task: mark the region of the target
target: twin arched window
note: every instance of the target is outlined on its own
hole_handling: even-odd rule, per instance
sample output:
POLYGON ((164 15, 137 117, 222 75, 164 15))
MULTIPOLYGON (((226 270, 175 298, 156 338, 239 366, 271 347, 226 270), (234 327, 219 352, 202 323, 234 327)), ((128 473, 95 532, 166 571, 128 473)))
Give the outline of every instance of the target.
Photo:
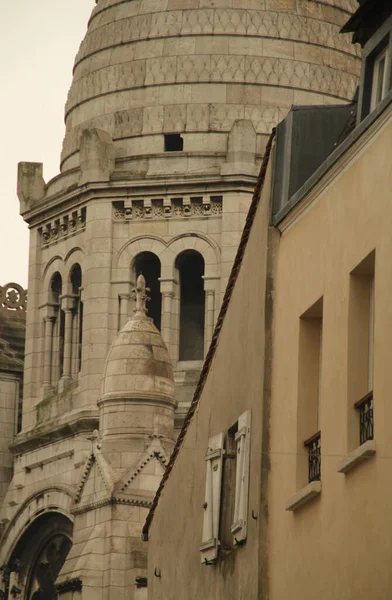
POLYGON ((82 354, 83 310, 83 304, 81 296, 82 280, 82 272, 79 264, 75 264, 70 270, 68 281, 64 283, 59 272, 54 273, 50 281, 49 290, 49 301, 47 305, 47 313, 45 317, 45 327, 44 336, 45 340, 43 381, 46 392, 50 391, 60 382, 62 388, 77 375, 81 368, 82 354))
POLYGON ((170 280, 171 287, 170 291, 162 291, 162 283, 169 281, 161 279, 161 264, 159 258, 151 252, 142 252, 135 257, 133 264, 133 280, 136 281, 138 275, 143 274, 146 280, 147 286, 150 290, 149 295, 151 299, 148 305, 148 314, 152 318, 157 328, 161 330, 167 345, 174 347, 176 358, 181 361, 202 360, 204 356, 205 320, 204 259, 199 252, 192 250, 186 250, 177 256, 175 267, 176 274, 175 279, 170 280), (168 303, 162 300, 162 296, 169 299, 168 303))

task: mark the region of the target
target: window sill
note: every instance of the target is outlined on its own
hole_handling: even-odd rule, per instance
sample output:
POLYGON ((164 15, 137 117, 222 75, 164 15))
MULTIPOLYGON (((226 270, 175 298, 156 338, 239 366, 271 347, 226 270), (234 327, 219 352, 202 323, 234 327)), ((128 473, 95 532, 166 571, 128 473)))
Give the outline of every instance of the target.
POLYGON ((294 511, 301 507, 310 501, 314 498, 320 495, 321 491, 321 481, 313 481, 304 487, 288 501, 285 507, 287 511, 294 511))
POLYGON ((364 460, 374 455, 376 451, 375 442, 374 440, 369 440, 358 447, 341 461, 338 465, 337 472, 343 473, 347 473, 358 464, 364 460))

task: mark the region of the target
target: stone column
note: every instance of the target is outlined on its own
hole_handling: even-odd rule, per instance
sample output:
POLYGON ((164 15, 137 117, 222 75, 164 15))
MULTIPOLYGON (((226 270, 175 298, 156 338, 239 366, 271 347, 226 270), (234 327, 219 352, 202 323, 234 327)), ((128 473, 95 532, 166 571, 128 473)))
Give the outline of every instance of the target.
POLYGON ((42 362, 43 360, 43 374, 42 389, 44 397, 53 390, 53 383, 52 379, 54 343, 54 325, 56 320, 56 316, 59 312, 59 306, 56 304, 48 303, 39 307, 44 323, 44 336, 42 349, 43 355, 42 362))
POLYGON ((119 301, 120 305, 119 310, 120 313, 119 318, 119 329, 121 330, 129 320, 129 306, 130 294, 128 294, 122 293, 124 294, 119 294, 119 301))
POLYGON ((206 290, 205 315, 205 356, 207 353, 212 339, 214 328, 214 318, 215 296, 215 292, 212 290, 206 290))
POLYGON ((63 389, 65 385, 71 381, 72 377, 72 351, 73 325, 75 302, 75 296, 73 295, 62 296, 61 303, 61 307, 65 314, 64 335, 64 345, 63 368, 63 373, 60 382, 60 388, 63 389))
POLYGON ((55 317, 49 316, 44 317, 45 328, 44 337, 45 335, 44 350, 44 367, 43 382, 43 386, 44 396, 52 390, 52 366, 53 344, 53 336, 55 317))
POLYGON ((172 326, 174 290, 176 283, 175 279, 164 279, 160 278, 160 282, 162 298, 161 327, 161 335, 168 349, 171 360, 175 360, 172 337, 173 324, 172 326))
POLYGON ((207 274, 203 276, 204 281, 205 299, 205 328, 204 345, 205 355, 207 354, 213 335, 215 324, 215 306, 216 290, 219 283, 219 279, 213 275, 207 274))

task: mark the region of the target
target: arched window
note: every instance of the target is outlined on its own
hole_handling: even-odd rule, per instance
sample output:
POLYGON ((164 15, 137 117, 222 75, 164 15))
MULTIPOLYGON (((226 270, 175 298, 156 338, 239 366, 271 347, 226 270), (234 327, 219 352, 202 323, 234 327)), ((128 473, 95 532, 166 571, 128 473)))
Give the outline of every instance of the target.
POLYGON ((75 375, 80 371, 82 362, 82 347, 83 325, 83 303, 81 299, 82 275, 80 264, 75 264, 70 271, 70 281, 72 288, 72 294, 74 297, 74 313, 72 333, 72 358, 73 366, 72 370, 75 375))
POLYGON ((161 315, 162 301, 160 289, 160 283, 159 279, 161 274, 161 264, 159 259, 155 254, 146 251, 139 254, 135 257, 134 264, 134 281, 136 282, 137 277, 141 274, 145 277, 147 287, 151 290, 148 293, 150 300, 147 305, 148 309, 148 316, 152 318, 157 329, 161 331, 161 315))
POLYGON ((191 250, 183 251, 177 258, 176 265, 179 275, 180 293, 179 346, 179 360, 183 361, 198 360, 202 360, 204 356, 204 336, 205 314, 205 299, 203 275, 204 273, 204 259, 198 252, 191 250))

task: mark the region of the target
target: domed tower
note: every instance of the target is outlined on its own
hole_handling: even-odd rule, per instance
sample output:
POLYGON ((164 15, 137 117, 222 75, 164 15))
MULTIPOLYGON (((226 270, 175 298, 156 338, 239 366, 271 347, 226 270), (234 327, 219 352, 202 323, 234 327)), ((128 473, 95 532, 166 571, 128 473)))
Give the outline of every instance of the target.
MULTIPOLYGON (((131 290, 142 272, 152 295, 148 310, 167 347, 173 371, 176 404, 175 425, 180 426, 189 404, 213 330, 247 213, 268 133, 293 105, 350 102, 357 83, 359 60, 348 38, 338 32, 355 6, 354 0, 186 0, 98 0, 75 63, 74 77, 65 110, 66 131, 59 174, 48 183, 43 180, 41 163, 19 163, 18 193, 22 215, 31 228, 22 429, 14 442, 15 463, 14 476, 4 502, 0 563, 9 565, 21 539, 29 541, 29 526, 42 518, 50 524, 58 522, 57 513, 68 520, 59 534, 68 536, 72 526, 71 505, 92 446, 110 449, 112 435, 123 434, 125 444, 137 438, 136 431, 124 431, 138 420, 135 399, 115 400, 121 380, 120 373, 109 375, 111 368, 128 368, 121 361, 121 344, 118 339, 110 355, 117 360, 106 364, 109 349, 132 312, 131 290), (101 442, 86 439, 99 429, 100 410, 103 425, 101 442), (105 363, 107 376, 99 410, 98 402, 105 363), (120 402, 131 417, 123 428, 120 410, 120 402)), ((158 413, 153 429, 164 444, 171 403, 155 398, 149 406, 158 413)), ((137 368, 149 360, 144 347, 145 356, 129 357, 137 368)), ((123 331, 119 339, 138 336, 136 331, 123 331)), ((143 419, 151 419, 144 403, 143 419)), ((126 468, 109 462, 112 469, 126 468)))
MULTIPOLYGON (((39 164, 21 164, 19 174, 19 194, 22 214, 32 228, 30 311, 38 325, 34 335, 42 337, 42 348, 33 351, 27 364, 28 410, 42 398, 77 382, 86 406, 95 407, 100 375, 110 343, 130 312, 130 291, 139 272, 144 272, 152 296, 150 312, 167 345, 175 374, 178 425, 186 412, 213 330, 255 183, 255 179, 270 129, 285 116, 292 104, 320 104, 349 102, 355 92, 359 70, 357 51, 339 30, 355 6, 355 0, 247 0, 242 3, 189 0, 146 2, 139 0, 99 0, 91 15, 86 34, 76 58, 73 79, 65 110, 66 128, 59 175, 45 185, 39 164), (47 305, 60 305, 52 293, 52 279, 60 274, 63 317, 47 305), (76 263, 80 268, 82 299, 70 288, 70 271, 76 263), (76 317, 83 331, 70 333, 81 301, 85 314, 76 317), (70 340, 72 335, 80 340, 81 348, 70 340), (43 362, 47 369, 36 369, 43 362)), ((34 413, 24 423, 34 424, 34 413)))

